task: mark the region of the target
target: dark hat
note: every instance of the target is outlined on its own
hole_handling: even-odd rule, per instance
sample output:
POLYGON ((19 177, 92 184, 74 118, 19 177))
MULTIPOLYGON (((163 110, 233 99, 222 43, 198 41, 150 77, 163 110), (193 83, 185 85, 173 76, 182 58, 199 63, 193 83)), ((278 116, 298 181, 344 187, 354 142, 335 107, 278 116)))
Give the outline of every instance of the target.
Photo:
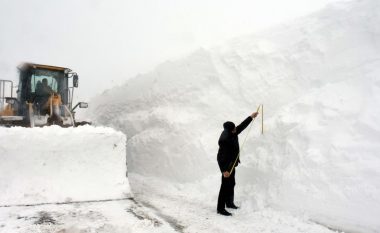
POLYGON ((228 121, 223 124, 224 129, 229 130, 227 131, 231 131, 235 128, 235 124, 232 122, 228 121))

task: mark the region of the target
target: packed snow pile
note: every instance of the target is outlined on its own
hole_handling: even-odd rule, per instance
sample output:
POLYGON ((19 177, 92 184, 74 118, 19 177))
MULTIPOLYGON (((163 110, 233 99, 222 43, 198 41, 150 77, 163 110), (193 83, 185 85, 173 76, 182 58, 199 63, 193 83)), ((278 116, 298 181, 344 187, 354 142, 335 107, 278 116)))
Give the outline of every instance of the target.
POLYGON ((257 121, 243 151, 241 164, 237 169, 237 195, 245 203, 259 208, 268 206, 308 216, 314 221, 339 229, 355 232, 380 232, 380 198, 380 126, 380 15, 380 2, 373 0, 362 0, 331 5, 318 13, 258 34, 238 38, 223 46, 207 50, 202 48, 184 59, 164 63, 151 72, 134 78, 124 85, 107 91, 92 101, 92 117, 97 123, 117 128, 129 135, 127 157, 130 170, 138 175, 155 177, 174 183, 185 182, 199 188, 198 194, 216 200, 219 171, 216 161, 217 141, 222 129, 223 122, 230 120, 239 123, 262 103, 265 108, 265 134, 260 137, 257 121))
POLYGON ((109 128, 84 126, 76 128, 61 128, 57 126, 41 128, 23 128, 19 127, 9 128, 0 128, 0 186, 2 193, 0 197, 0 205, 13 205, 79 201, 96 200, 122 198, 131 193, 126 175, 127 170, 126 161, 126 138, 124 134, 109 128))

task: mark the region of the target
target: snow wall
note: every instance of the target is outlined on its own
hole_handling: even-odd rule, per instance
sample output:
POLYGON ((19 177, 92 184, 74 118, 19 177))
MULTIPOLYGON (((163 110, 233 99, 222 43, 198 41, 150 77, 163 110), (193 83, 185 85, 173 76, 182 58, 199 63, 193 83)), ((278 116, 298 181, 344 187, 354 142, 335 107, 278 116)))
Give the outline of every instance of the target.
POLYGON ((126 175, 126 139, 125 135, 110 128, 85 126, 74 128, 61 128, 57 126, 40 128, 0 128, 0 186, 1 190, 0 205, 12 205, 78 201, 122 198, 131 193, 126 175))
MULTIPOLYGON (((135 77, 122 86, 106 91, 92 101, 92 118, 99 124, 111 126, 129 134, 127 157, 130 171, 145 176, 155 176, 172 183, 201 184, 199 192, 216 198, 220 178, 216 161, 217 141, 222 129, 223 122, 230 120, 239 123, 262 103, 265 108, 265 133, 262 137, 259 132, 260 121, 255 122, 243 152, 237 175, 237 196, 245 205, 250 204, 258 208, 267 206, 307 216, 314 221, 349 232, 380 232, 380 143, 380 13, 380 2, 375 0, 362 0, 331 5, 314 14, 257 34, 237 38, 222 46, 210 49, 201 49, 182 59, 165 62, 149 73, 135 77)), ((246 136, 243 132, 240 141, 246 136)))

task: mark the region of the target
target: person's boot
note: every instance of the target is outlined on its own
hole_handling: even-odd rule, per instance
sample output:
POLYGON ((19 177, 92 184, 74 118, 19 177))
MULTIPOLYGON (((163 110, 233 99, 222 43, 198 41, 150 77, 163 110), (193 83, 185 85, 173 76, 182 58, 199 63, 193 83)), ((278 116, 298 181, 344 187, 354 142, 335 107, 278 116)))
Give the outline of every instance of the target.
POLYGON ((234 193, 232 193, 232 194, 228 199, 226 205, 227 208, 236 209, 240 208, 234 204, 234 193))
POLYGON ((217 213, 225 216, 231 216, 233 215, 224 209, 220 210, 217 210, 217 213))
POLYGON ((226 204, 227 209, 228 208, 234 209, 238 209, 240 208, 233 203, 228 203, 230 204, 226 204))

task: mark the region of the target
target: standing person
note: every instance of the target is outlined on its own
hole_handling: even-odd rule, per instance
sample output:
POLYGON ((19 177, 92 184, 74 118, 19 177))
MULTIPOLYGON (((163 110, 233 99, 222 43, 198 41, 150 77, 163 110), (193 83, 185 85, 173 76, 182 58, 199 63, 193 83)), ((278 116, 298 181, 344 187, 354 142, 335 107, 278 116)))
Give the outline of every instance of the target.
POLYGON ((237 158, 239 154, 239 145, 238 136, 251 122, 258 114, 258 112, 254 112, 251 116, 247 117, 241 124, 236 127, 233 122, 228 121, 223 124, 224 130, 221 134, 218 142, 219 146, 217 157, 218 164, 222 175, 222 180, 219 195, 218 197, 217 212, 219 214, 227 216, 233 215, 227 211, 226 211, 225 207, 235 209, 239 209, 234 203, 234 197, 235 175, 235 169, 230 173, 236 159, 238 159, 237 163, 235 164, 235 168, 240 162, 241 161, 237 158))

